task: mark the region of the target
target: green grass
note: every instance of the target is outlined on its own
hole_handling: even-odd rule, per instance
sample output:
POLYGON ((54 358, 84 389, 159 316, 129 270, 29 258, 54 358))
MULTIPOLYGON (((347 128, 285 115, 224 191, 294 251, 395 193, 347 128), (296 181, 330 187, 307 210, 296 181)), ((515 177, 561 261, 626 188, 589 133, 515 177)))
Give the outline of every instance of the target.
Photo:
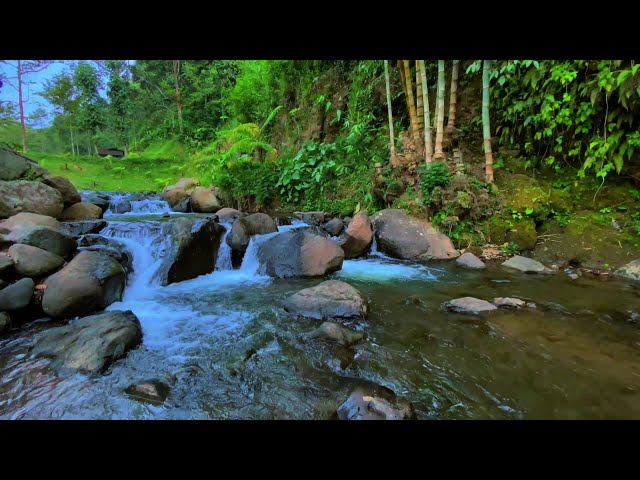
POLYGON ((72 156, 68 154, 46 154, 29 151, 28 156, 47 169, 53 174, 65 176, 80 190, 118 191, 125 192, 152 191, 159 191, 165 186, 173 183, 183 177, 197 176, 194 171, 190 173, 188 163, 182 160, 168 160, 152 159, 142 155, 134 155, 120 159, 114 158, 103 158, 91 156, 72 156))

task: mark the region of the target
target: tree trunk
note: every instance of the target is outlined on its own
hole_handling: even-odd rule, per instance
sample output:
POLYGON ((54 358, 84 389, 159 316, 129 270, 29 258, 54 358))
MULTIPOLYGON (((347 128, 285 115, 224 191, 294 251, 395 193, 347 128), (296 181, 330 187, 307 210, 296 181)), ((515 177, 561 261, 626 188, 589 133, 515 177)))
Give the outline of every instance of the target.
POLYGON ((24 112, 23 89, 22 80, 22 69, 21 60, 17 60, 17 76, 18 82, 19 104, 20 118, 22 134, 23 144, 23 151, 28 151, 27 132, 25 123, 24 112))
POLYGON ((445 60, 439 60, 438 65, 437 101, 436 106, 436 136, 435 145, 434 160, 444 160, 445 156, 442 150, 443 140, 444 118, 444 107, 445 85, 445 60))
POLYGON ((71 142, 72 156, 75 156, 74 145, 74 141, 73 130, 74 129, 70 128, 70 136, 71 142))
POLYGON ((401 78, 401 86, 402 84, 403 93, 405 94, 405 98, 407 102, 407 110, 409 106, 409 104, 407 98, 406 86, 406 82, 404 70, 404 64, 402 60, 397 60, 397 63, 401 78))
POLYGON ((447 129, 455 129, 455 123, 457 107, 457 93, 458 87, 459 65, 459 60, 453 60, 452 71, 452 75, 450 91, 449 116, 448 115, 447 129))
POLYGON ((175 87, 176 104, 177 108, 179 125, 180 130, 182 133, 182 108, 180 88, 179 80, 180 66, 180 60, 173 60, 173 71, 175 87))
POLYGON ((483 84, 482 107, 482 116, 485 158, 485 176, 488 183, 494 182, 493 161, 491 142, 491 135, 489 111, 490 101, 489 91, 490 69, 491 67, 490 60, 484 60, 483 65, 483 84))
POLYGON ((391 166, 395 168, 396 164, 395 141, 392 108, 391 102, 390 81, 388 66, 388 61, 384 60, 385 77, 386 87, 386 95, 388 111, 389 132, 390 140, 390 162, 391 166))
POLYGON ((415 63, 416 73, 416 93, 417 115, 417 121, 419 130, 422 131, 424 127, 424 112, 422 94, 422 78, 420 72, 419 63, 416 59, 415 63))
POLYGON ((417 148, 419 148, 421 144, 420 133, 417 118, 416 106, 413 93, 412 76, 411 78, 410 64, 408 60, 403 60, 406 84, 407 100, 409 107, 410 120, 413 137, 417 148))
POLYGON ((124 149, 125 156, 128 155, 128 146, 125 142, 124 149))
POLYGON ((420 66, 422 92, 421 93, 423 99, 424 111, 423 113, 424 117, 424 127, 425 149, 425 160, 428 164, 432 162, 432 135, 430 115, 430 109, 428 95, 428 87, 426 75, 426 69, 424 60, 420 60, 419 64, 420 66))

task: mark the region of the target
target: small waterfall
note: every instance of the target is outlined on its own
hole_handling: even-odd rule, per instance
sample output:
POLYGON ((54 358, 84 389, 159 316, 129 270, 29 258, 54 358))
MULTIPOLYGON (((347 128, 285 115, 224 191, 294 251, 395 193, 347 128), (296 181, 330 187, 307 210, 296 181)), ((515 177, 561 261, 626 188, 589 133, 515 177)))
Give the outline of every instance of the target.
POLYGON ((222 237, 216 261, 216 271, 232 270, 233 269, 231 256, 232 252, 231 247, 227 244, 226 240, 231 230, 231 225, 225 225, 226 231, 223 237, 222 237))
POLYGON ((111 193, 109 196, 109 208, 104 212, 104 216, 114 215, 117 210, 117 207, 125 201, 126 201, 129 195, 127 194, 111 193))
POLYGON ((377 257, 386 259, 393 260, 392 258, 383 253, 378 250, 377 241, 377 239, 374 231, 372 246, 371 244, 369 255, 371 257, 377 257))
POLYGON ((292 219, 291 224, 289 225, 281 225, 277 227, 279 232, 282 232, 291 230, 308 226, 310 226, 301 220, 296 219, 292 219))

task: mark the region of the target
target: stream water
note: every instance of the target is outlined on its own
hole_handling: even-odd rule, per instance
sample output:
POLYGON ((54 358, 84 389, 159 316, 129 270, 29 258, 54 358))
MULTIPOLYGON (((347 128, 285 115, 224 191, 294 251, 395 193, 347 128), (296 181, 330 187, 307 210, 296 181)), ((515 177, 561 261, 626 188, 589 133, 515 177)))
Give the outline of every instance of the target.
MULTIPOLYGON (((320 325, 317 320, 293 318, 282 309, 282 300, 294 291, 320 283, 323 279, 273 279, 259 275, 254 246, 264 237, 253 238, 240 269, 232 270, 230 252, 223 241, 216 272, 161 288, 155 276, 162 250, 159 212, 143 215, 142 204, 137 212, 108 218, 109 224, 102 233, 120 242, 133 254, 134 270, 121 301, 110 306, 109 310, 132 310, 142 322, 143 344, 115 363, 104 376, 56 376, 46 359, 31 359, 27 351, 38 331, 48 327, 47 322, 34 322, 0 338, 0 418, 141 419, 326 419, 354 388, 366 381, 384 385, 413 402, 420 419, 531 419, 640 418, 640 327, 629 319, 640 310, 640 291, 633 284, 582 277, 573 281, 565 275, 525 275, 494 265, 481 272, 462 270, 452 262, 426 264, 388 259, 374 248, 367 258, 345 261, 342 270, 330 276, 351 283, 369 299, 370 318, 342 323, 367 335, 366 340, 350 349, 327 343, 302 341, 301 335, 320 325), (500 296, 513 296, 536 302, 537 309, 492 312, 478 317, 443 312, 441 303, 465 295, 491 300, 500 296), (129 384, 154 377, 173 385, 168 399, 161 407, 135 401, 122 392, 129 384)), ((296 223, 279 229, 298 228, 296 223)))

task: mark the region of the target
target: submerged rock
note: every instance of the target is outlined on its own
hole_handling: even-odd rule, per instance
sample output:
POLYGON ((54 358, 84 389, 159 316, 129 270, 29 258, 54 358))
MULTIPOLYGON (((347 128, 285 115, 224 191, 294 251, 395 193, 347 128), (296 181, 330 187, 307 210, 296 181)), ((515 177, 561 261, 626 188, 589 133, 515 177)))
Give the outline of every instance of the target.
POLYGON ((56 318, 69 318, 90 313, 104 309, 112 303, 121 299, 125 284, 126 275, 124 269, 116 260, 102 253, 90 251, 82 251, 61 270, 49 277, 45 281, 46 288, 42 300, 42 308, 47 315, 56 318))
POLYGON ((497 310, 496 306, 486 301, 472 297, 464 297, 456 299, 444 303, 443 306, 446 310, 462 313, 467 313, 476 314, 485 311, 497 310))
POLYGON ((502 263, 503 266, 514 269, 518 270, 525 273, 553 273, 553 270, 549 269, 539 262, 530 258, 525 257, 516 255, 508 260, 502 263))
POLYGON ((8 253, 14 262, 14 267, 17 273, 26 277, 38 277, 47 274, 61 267, 65 262, 63 258, 55 254, 39 248, 23 244, 14 244, 9 248, 8 253))
POLYGON ((449 237, 439 232, 428 222, 407 215, 404 211, 397 209, 387 209, 379 212, 372 218, 378 249, 391 256, 402 259, 427 260, 437 260, 452 259, 458 257, 459 253, 454 247, 449 237))
POLYGON ((316 339, 334 342, 347 347, 359 342, 364 338, 364 334, 353 331, 338 324, 333 322, 323 322, 318 328, 304 335, 304 339, 316 339))
POLYGON ((130 350, 142 342, 142 330, 138 318, 130 311, 113 311, 90 316, 70 322, 68 325, 47 330, 36 340, 32 353, 35 357, 42 356, 54 358, 53 366, 63 371, 70 370, 93 374, 102 373, 116 360, 122 357, 130 350))
POLYGON ((472 269, 483 269, 487 267, 474 253, 466 252, 456 259, 456 264, 457 264, 465 268, 472 269))
POLYGON ((158 405, 164 403, 170 392, 170 387, 165 383, 157 379, 150 379, 129 386, 125 389, 125 393, 137 400, 158 405))
POLYGON ((0 311, 13 311, 22 309, 28 307, 32 300, 35 284, 33 280, 29 278, 24 278, 12 284, 7 286, 0 291, 0 311))
POLYGON ((505 308, 513 308, 517 309, 522 308, 529 305, 524 301, 518 298, 504 297, 498 297, 493 300, 493 304, 498 307, 505 308))
POLYGON ((319 319, 326 318, 366 318, 368 311, 368 304, 366 299, 353 287, 347 283, 336 280, 327 280, 314 287, 303 289, 288 297, 284 303, 285 310, 291 313, 306 317, 319 319))
POLYGON ((356 258, 367 253, 373 241, 373 233, 370 220, 366 212, 360 212, 353 217, 346 229, 342 234, 338 242, 345 253, 345 259, 349 259, 356 258))
POLYGON ((417 419, 413 405, 407 400, 401 397, 396 396, 394 392, 389 389, 382 387, 376 387, 370 388, 360 387, 353 391, 347 400, 337 408, 337 416, 339 420, 410 420, 417 419))
POLYGON ((62 211, 63 207, 62 195, 55 189, 40 182, 18 180, 9 182, 4 181, 0 181, 0 218, 6 218, 21 212, 30 212, 57 218, 62 211))

